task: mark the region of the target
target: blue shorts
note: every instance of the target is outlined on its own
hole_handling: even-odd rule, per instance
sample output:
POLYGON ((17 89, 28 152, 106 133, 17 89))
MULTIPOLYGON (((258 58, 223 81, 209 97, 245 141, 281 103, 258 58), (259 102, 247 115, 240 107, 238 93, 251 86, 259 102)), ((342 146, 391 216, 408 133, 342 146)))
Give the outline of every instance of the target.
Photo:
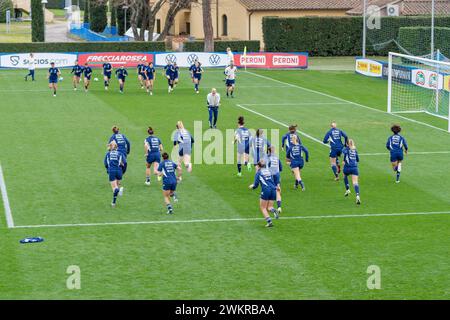
POLYGON ((76 77, 79 78, 83 75, 81 74, 77 74, 75 72, 74 76, 76 77))
POLYGON ((201 75, 194 75, 194 79, 196 79, 200 81, 201 79, 201 75))
POLYGON ((330 152, 329 157, 332 158, 336 158, 341 156, 342 150, 343 149, 331 149, 330 152))
POLYGON ((233 79, 227 79, 226 82, 226 86, 233 86, 235 84, 235 80, 233 79))
POLYGON ((109 79, 111 79, 111 72, 104 72, 103 75, 109 79))
POLYGON ((404 157, 403 154, 403 152, 391 152, 390 155, 390 160, 391 162, 402 161, 404 157))
POLYGON ((141 72, 142 73, 137 74, 140 76, 145 79, 146 78, 146 74, 141 72))
POLYGON ((163 183, 162 188, 165 191, 175 191, 177 186, 177 183, 163 183))
POLYGON ((290 164, 291 169, 297 168, 302 169, 304 166, 304 161, 291 161, 290 164))
POLYGON ((161 154, 159 153, 151 153, 147 155, 146 161, 149 165, 150 164, 157 162, 155 163, 160 163, 161 161, 161 154))
POLYGON ((175 74, 171 77, 174 79, 178 79, 179 77, 178 73, 175 74))
POLYGON ((90 80, 91 80, 91 76, 85 76, 85 79, 90 80))
POLYGON ((122 170, 120 169, 118 170, 108 170, 109 180, 111 182, 117 180, 122 180, 122 170))
POLYGON ((281 182, 281 178, 280 173, 277 174, 272 176, 272 177, 274 181, 275 185, 279 185, 281 182))
POLYGON ((179 151, 179 156, 181 157, 185 155, 191 155, 190 151, 188 154, 188 152, 184 152, 183 148, 180 148, 179 151))
POLYGON ((275 201, 276 199, 276 189, 269 189, 271 190, 262 191, 260 197, 263 200, 268 200, 275 201))
POLYGON ((58 82, 58 78, 49 78, 49 83, 53 83, 57 84, 58 82))
POLYGON ((350 167, 344 166, 343 172, 345 176, 350 175, 358 176, 359 175, 358 168, 356 167, 350 167))
POLYGON ((248 143, 244 145, 238 144, 238 153, 241 154, 249 154, 250 150, 249 144, 248 143))
POLYGON ((118 80, 122 80, 120 81, 125 82, 125 79, 127 78, 123 77, 118 77, 118 80))

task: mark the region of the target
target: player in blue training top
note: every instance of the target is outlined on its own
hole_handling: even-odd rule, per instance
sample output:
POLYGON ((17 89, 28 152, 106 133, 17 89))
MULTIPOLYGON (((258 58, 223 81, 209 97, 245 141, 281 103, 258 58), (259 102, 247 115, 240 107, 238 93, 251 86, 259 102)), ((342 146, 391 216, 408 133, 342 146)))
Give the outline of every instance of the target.
POLYGON ((249 186, 250 189, 256 189, 260 184, 262 191, 260 197, 260 209, 267 223, 265 227, 273 227, 272 219, 269 214, 269 212, 273 213, 276 219, 279 217, 278 212, 273 206, 276 196, 277 187, 273 179, 271 171, 267 168, 264 160, 262 160, 256 164, 256 172, 255 176, 254 183, 249 186))
POLYGON ((195 84, 194 77, 194 70, 196 67, 196 63, 198 60, 199 59, 195 59, 195 61, 190 65, 189 70, 190 76, 193 84, 194 82, 195 84))
POLYGON ((356 203, 357 205, 361 204, 360 197, 360 192, 358 180, 359 173, 358 170, 358 166, 359 158, 357 150, 353 140, 348 138, 347 146, 342 150, 343 156, 344 166, 343 170, 345 187, 346 188, 345 197, 346 197, 351 193, 349 183, 348 176, 351 176, 356 195, 356 203))
POLYGON ((122 179, 123 155, 117 150, 118 148, 116 141, 111 141, 108 145, 108 151, 104 159, 104 164, 108 174, 113 193, 113 200, 111 204, 114 208, 116 205, 117 197, 120 192, 120 182, 122 179))
POLYGON ((261 160, 265 160, 267 153, 268 148, 271 146, 270 142, 264 136, 264 131, 261 129, 257 129, 255 136, 250 138, 250 146, 251 152, 253 159, 253 164, 255 165, 261 160))
POLYGON ((400 183, 400 176, 402 168, 402 162, 404 157, 403 152, 408 153, 408 146, 405 138, 399 134, 401 131, 401 127, 398 125, 392 125, 391 130, 394 134, 388 138, 388 140, 386 144, 386 148, 390 151, 390 159, 394 172, 396 172, 396 183, 400 183))
POLYGON ((194 84, 194 88, 197 94, 199 93, 199 85, 202 77, 203 69, 200 62, 198 61, 196 61, 193 68, 192 69, 193 78, 194 84))
POLYGON ((55 63, 53 62, 51 62, 51 66, 48 71, 48 75, 47 77, 49 81, 49 88, 53 90, 53 96, 56 97, 58 80, 61 74, 59 68, 55 67, 55 63))
POLYGON ((276 154, 275 151, 275 146, 270 146, 267 161, 267 167, 270 171, 272 175, 274 182, 277 187, 276 197, 277 205, 277 209, 278 213, 281 213, 282 209, 281 208, 281 176, 280 174, 282 170, 282 165, 280 160, 276 154))
MULTIPOLYGON (((120 133, 119 127, 115 126, 112 127, 113 135, 110 137, 109 142, 115 141, 118 146, 118 150, 122 155, 123 164, 122 165, 122 173, 125 174, 127 169, 127 161, 128 153, 129 155, 131 149, 131 145, 129 141, 126 137, 126 136, 120 133)), ((122 195, 123 191, 123 188, 120 188, 120 194, 118 195, 122 195)))
POLYGON ((337 124, 334 120, 331 124, 331 128, 326 134, 323 140, 323 144, 330 144, 330 155, 329 153, 331 168, 335 177, 335 180, 338 181, 339 179, 340 167, 339 162, 339 158, 342 152, 344 145, 346 145, 348 137, 345 132, 337 128, 337 124), (341 140, 344 139, 344 142, 341 140))
MULTIPOLYGON (((285 150, 285 151, 287 155, 288 150, 292 144, 292 140, 294 136, 297 137, 297 140, 301 146, 302 143, 300 137, 297 132, 297 124, 293 125, 290 125, 289 128, 289 132, 282 136, 282 149, 285 150)), ((287 163, 289 164, 289 160, 290 159, 286 158, 287 163)))
POLYGON ((180 182, 182 179, 182 163, 183 163, 188 172, 192 172, 192 165, 191 160, 192 146, 194 142, 194 139, 187 129, 186 131, 182 121, 178 121, 176 126, 177 130, 174 136, 174 146, 178 146, 178 178, 180 182))
POLYGON ((103 66, 103 70, 104 82, 105 90, 109 90, 108 89, 112 74, 112 69, 113 71, 112 65, 108 62, 104 62, 102 68, 103 66))
POLYGON ((115 71, 116 76, 119 82, 119 92, 123 94, 124 92, 124 86, 127 75, 128 77, 128 72, 124 67, 123 64, 120 68, 115 71))
POLYGON ((174 80, 175 70, 173 65, 170 61, 164 68, 165 74, 166 79, 167 77, 168 83, 168 93, 171 93, 174 89, 174 80))
POLYGON ((159 165, 158 169, 158 173, 162 178, 162 186, 164 201, 166 205, 167 209, 167 214, 173 214, 173 207, 170 198, 173 198, 176 203, 178 200, 176 193, 177 181, 176 170, 177 172, 178 165, 169 159, 169 156, 165 151, 162 155, 163 161, 159 165))
POLYGON ((155 175, 158 175, 158 168, 161 161, 161 151, 163 150, 163 146, 160 139, 154 135, 154 131, 152 127, 148 127, 147 131, 149 135, 144 142, 144 147, 146 159, 146 179, 145 184, 150 186, 151 182, 150 178, 151 174, 151 166, 153 163, 153 171, 155 175))
POLYGON ((90 68, 88 64, 86 61, 84 68, 83 67, 84 80, 84 84, 85 92, 88 92, 89 87, 92 75, 92 71, 91 66, 90 68))
POLYGON ((146 65, 143 63, 139 63, 136 68, 137 68, 138 80, 141 86, 141 89, 144 89, 145 83, 146 82, 145 69, 146 65))
POLYGON ((299 184, 304 192, 305 190, 305 186, 302 180, 301 175, 301 171, 304 167, 304 163, 303 154, 305 155, 305 161, 308 162, 309 160, 309 153, 307 148, 300 144, 296 136, 293 136, 291 141, 292 141, 290 148, 289 148, 286 156, 289 160, 290 166, 293 174, 295 178, 295 188, 298 189, 299 184))
POLYGON ((156 75, 156 71, 154 67, 153 62, 149 62, 147 66, 145 66, 144 71, 146 83, 146 88, 148 94, 153 95, 154 82, 156 75))
POLYGON ((250 140, 252 136, 249 130, 245 126, 244 116, 240 116, 238 119, 238 128, 235 133, 234 143, 237 143, 237 168, 238 172, 237 174, 240 178, 242 175, 242 162, 244 162, 244 165, 247 166, 248 171, 251 171, 251 163, 249 162, 250 146, 250 140))
POLYGON ((72 69, 71 74, 73 74, 73 85, 75 92, 77 89, 77 85, 80 83, 82 74, 83 72, 83 67, 79 65, 78 61, 76 61, 76 62, 72 69))
POLYGON ((176 87, 179 81, 179 67, 175 61, 173 64, 173 84, 174 88, 176 87))

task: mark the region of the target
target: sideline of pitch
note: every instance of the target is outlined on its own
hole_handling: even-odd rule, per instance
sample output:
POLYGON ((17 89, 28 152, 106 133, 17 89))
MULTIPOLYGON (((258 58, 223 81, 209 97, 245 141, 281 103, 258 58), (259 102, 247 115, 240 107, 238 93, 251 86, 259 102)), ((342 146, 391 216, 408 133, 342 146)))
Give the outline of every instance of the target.
POLYGON ((6 184, 4 178, 2 166, 0 164, 0 188, 2 196, 2 199, 4 207, 5 215, 7 226, 9 228, 15 228, 14 223, 8 197, 7 193, 6 184))

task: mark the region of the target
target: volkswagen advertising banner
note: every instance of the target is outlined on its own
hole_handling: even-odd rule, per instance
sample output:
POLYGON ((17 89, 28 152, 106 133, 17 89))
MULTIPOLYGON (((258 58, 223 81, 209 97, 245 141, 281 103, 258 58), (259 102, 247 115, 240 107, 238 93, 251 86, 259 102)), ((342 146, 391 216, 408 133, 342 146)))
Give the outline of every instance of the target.
MULTIPOLYGON (((57 67, 69 67, 74 65, 77 58, 77 54, 73 53, 34 53, 34 60, 35 68, 49 68, 51 62, 54 62, 57 67)), ((25 69, 29 67, 30 61, 30 57, 29 53, 15 53, 13 54, 6 54, 0 56, 0 67, 5 68, 21 68, 25 69)))
POLYGON ((193 52, 171 52, 167 53, 155 53, 156 59, 156 66, 166 66, 169 62, 176 63, 180 67, 190 67, 196 59, 201 63, 203 67, 226 67, 228 64, 228 59, 226 53, 215 53, 193 52))
POLYGON ((234 59, 235 65, 239 67, 258 68, 268 68, 272 69, 281 68, 308 68, 308 53, 273 53, 261 52, 259 53, 248 53, 244 56, 243 54, 235 54, 234 59))
POLYGON ((127 67, 135 67, 141 63, 153 62, 153 53, 135 52, 104 52, 98 53, 92 52, 94 53, 80 53, 78 56, 79 63, 83 65, 86 63, 92 67, 102 67, 103 63, 108 62, 114 67, 118 67, 122 66, 127 67))

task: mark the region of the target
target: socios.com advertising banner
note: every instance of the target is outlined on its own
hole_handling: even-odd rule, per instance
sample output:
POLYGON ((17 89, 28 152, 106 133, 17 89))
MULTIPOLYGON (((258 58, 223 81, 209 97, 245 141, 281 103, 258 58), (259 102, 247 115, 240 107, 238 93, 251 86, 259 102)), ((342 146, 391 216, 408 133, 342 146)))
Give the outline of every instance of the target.
MULTIPOLYGON (((77 58, 77 54, 73 53, 33 53, 33 59, 35 68, 49 68, 51 62, 54 62, 56 66, 61 67, 69 67, 74 65, 77 58)), ((6 54, 0 56, 0 67, 5 68, 23 68, 25 69, 29 67, 31 60, 29 53, 16 53, 12 54, 6 54)))
POLYGON ((83 66, 86 62, 92 67, 101 67, 104 63, 108 62, 114 67, 118 67, 122 66, 127 67, 135 67, 139 64, 144 63, 153 62, 153 53, 133 52, 104 52, 98 53, 80 53, 78 56, 79 63, 83 66))
POLYGON ((229 61, 228 56, 224 53, 215 53, 193 52, 171 52, 167 53, 156 53, 155 56, 156 66, 164 66, 169 63, 176 63, 180 67, 189 67, 197 60, 201 63, 203 67, 226 67, 229 61))
POLYGON ((234 61, 235 65, 239 67, 256 68, 269 68, 273 69, 280 68, 307 68, 308 64, 308 53, 272 53, 263 52, 259 53, 235 54, 234 57, 234 61))

